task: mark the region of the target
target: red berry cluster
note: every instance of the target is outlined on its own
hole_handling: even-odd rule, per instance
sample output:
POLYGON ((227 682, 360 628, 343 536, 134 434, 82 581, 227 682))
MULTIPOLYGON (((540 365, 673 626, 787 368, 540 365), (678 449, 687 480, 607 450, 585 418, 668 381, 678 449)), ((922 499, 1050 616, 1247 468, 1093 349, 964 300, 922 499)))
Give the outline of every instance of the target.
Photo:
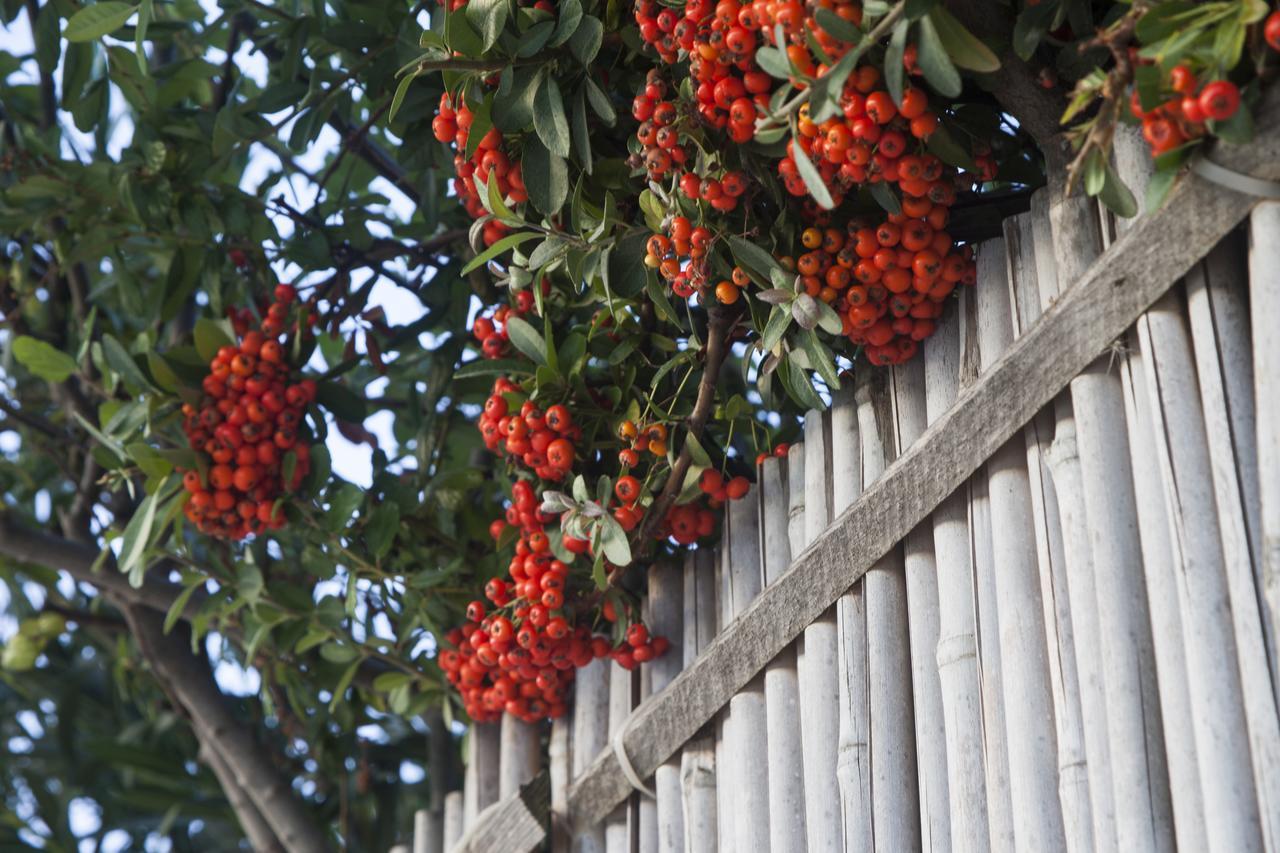
POLYGON ((238 346, 222 346, 210 364, 210 373, 203 381, 204 397, 199 405, 183 404, 184 427, 191 449, 208 457, 207 475, 195 470, 184 470, 183 483, 190 496, 184 513, 203 533, 235 540, 284 526, 284 517, 277 500, 298 487, 309 468, 310 446, 298 440, 305 408, 316 399, 316 383, 312 380, 293 381, 286 354, 291 338, 314 320, 311 316, 299 317, 290 335, 280 340, 292 311, 298 314, 293 287, 279 284, 259 330, 245 330, 238 346), (285 468, 292 468, 289 480, 285 483, 285 468))
POLYGON ((1238 87, 1229 80, 1218 80, 1202 85, 1191 68, 1183 63, 1172 68, 1167 82, 1171 94, 1169 98, 1150 111, 1144 110, 1136 86, 1132 91, 1130 101, 1131 112, 1142 124, 1142 134, 1149 145, 1153 156, 1159 156, 1207 133, 1206 121, 1227 121, 1238 111, 1241 99, 1238 87))
POLYGON ((483 315, 476 318, 473 323, 473 335, 480 344, 484 357, 490 359, 497 359, 503 357, 509 350, 509 339, 506 328, 506 320, 512 310, 506 305, 497 307, 490 315, 483 315))
MULTIPOLYGON (((441 95, 438 112, 432 123, 433 132, 437 140, 444 143, 453 143, 455 147, 454 167, 457 176, 454 181, 454 190, 462 204, 472 217, 479 218, 487 213, 479 198, 479 192, 487 192, 487 184, 491 173, 502 197, 516 203, 525 201, 528 197, 523 180, 520 161, 511 161, 502 148, 502 134, 492 126, 479 141, 469 158, 464 155, 467 149, 474 115, 465 102, 455 105, 447 92, 441 95)), ((491 220, 484 226, 483 237, 487 245, 491 245, 505 235, 509 229, 497 220, 491 220)))
MULTIPOLYGON (((467 624, 448 633, 449 648, 440 654, 440 664, 450 682, 459 689, 468 714, 477 721, 494 721, 504 712, 528 721, 564 715, 575 670, 605 655, 627 668, 662 655, 670 645, 664 637, 651 637, 642 622, 629 625, 625 641, 615 647, 584 624, 574 624, 575 616, 564 604, 571 566, 554 555, 545 526, 551 519, 540 510, 532 483, 520 479, 514 486, 506 520, 521 531, 506 579, 495 578, 486 583, 485 594, 495 610, 488 612, 483 601, 472 601, 466 611, 467 624)), ((588 541, 565 536, 563 543, 572 556, 587 552, 588 541)), ((616 609, 607 601, 602 612, 607 621, 616 621, 616 609)), ((506 524, 499 519, 490 528, 496 539, 504 532, 506 524)))
POLYGON ((650 70, 644 91, 633 100, 632 115, 640 124, 635 135, 642 149, 631 161, 633 167, 643 166, 650 180, 659 180, 672 171, 673 167, 683 166, 689 160, 689 151, 682 142, 680 129, 678 124, 681 120, 675 102, 666 99, 668 85, 655 70, 650 70))
POLYGON ((569 410, 563 405, 553 405, 544 412, 530 401, 524 401, 518 413, 510 413, 505 394, 521 392, 518 386, 505 377, 498 377, 478 423, 486 447, 496 453, 509 455, 545 481, 559 482, 567 477, 574 463, 576 442, 582 441, 582 430, 574 422, 569 410))

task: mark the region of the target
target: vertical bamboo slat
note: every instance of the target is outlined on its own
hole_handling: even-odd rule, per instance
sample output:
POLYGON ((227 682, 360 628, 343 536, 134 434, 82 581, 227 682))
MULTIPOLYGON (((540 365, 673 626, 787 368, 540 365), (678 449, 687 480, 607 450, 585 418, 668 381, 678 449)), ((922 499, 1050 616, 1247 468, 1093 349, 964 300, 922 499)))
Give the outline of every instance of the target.
MULTIPOLYGON (((907 536, 903 544, 903 559, 906 587, 917 770, 921 850, 939 853, 951 850, 950 805, 948 790, 946 736, 942 698, 936 658, 940 627, 937 572, 932 523, 927 521, 907 536)), ((928 421, 923 357, 893 368, 891 376, 893 431, 896 441, 895 456, 900 455, 924 432, 928 421)))
POLYGON ((531 780, 539 771, 541 760, 541 726, 523 722, 508 714, 503 714, 500 726, 499 771, 499 799, 515 795, 521 786, 531 780))
MULTIPOLYGON (((939 628, 936 657, 945 729, 951 840, 954 853, 979 853, 990 848, 982 738, 982 714, 977 663, 977 644, 974 621, 972 568, 965 489, 948 497, 933 513, 932 520, 938 588, 939 628)), ((942 324, 924 346, 926 406, 929 423, 934 421, 952 405, 958 392, 960 358, 959 327, 955 322, 942 324)))
MULTIPOLYGON (((838 635, 836 606, 806 628, 796 650, 805 797, 805 826, 809 850, 843 850, 844 840, 837 772, 838 750, 831 747, 839 738, 839 698, 837 652, 838 635)), ((805 443, 792 448, 789 457, 791 553, 797 554, 824 529, 831 519, 831 482, 824 473, 829 470, 830 448, 830 419, 821 412, 811 411, 805 417, 805 443)))
MULTIPOLYGON (((663 560, 649 570, 649 589, 650 627, 656 634, 667 637, 671 645, 667 653, 650 664, 651 689, 655 693, 662 692, 683 667, 683 597, 684 587, 683 570, 680 564, 663 560)), ((654 780, 657 827, 657 850, 661 853, 677 853, 684 849, 684 832, 680 777, 680 756, 675 754, 656 770, 654 780)))
POLYGON ((552 721, 548 745, 548 770, 549 774, 551 819, 550 826, 550 847, 553 853, 567 853, 571 848, 571 841, 562 817, 567 811, 567 792, 571 777, 571 745, 572 721, 566 716, 552 721))
POLYGON ((1259 481, 1262 588, 1264 615, 1273 644, 1270 648, 1273 678, 1280 690, 1280 656, 1273 642, 1280 634, 1280 337, 1274 331, 1280 327, 1280 288, 1275 287, 1280 278, 1280 202, 1265 202, 1255 207, 1251 215, 1249 256, 1250 312, 1254 332, 1252 336, 1255 387, 1257 452, 1259 481))
MULTIPOLYGON (((969 483, 969 516, 970 548, 973 573, 975 624, 977 631, 978 670, 983 724, 982 729, 990 849, 1000 852, 1014 850, 1014 830, 1010 786, 1005 712, 1002 695, 1002 667, 995 585, 996 570, 992 539, 991 511, 986 468, 975 473, 969 483)), ((978 338, 978 309, 975 289, 961 291, 962 321, 961 373, 962 384, 981 371, 981 356, 978 338)), ((1003 243, 991 242, 980 247, 978 257, 979 280, 987 281, 987 269, 1004 270, 1003 243)))
POLYGON ((1231 620, 1231 609, 1212 494, 1212 479, 1191 349, 1178 293, 1164 295, 1138 322, 1152 418, 1152 433, 1173 532, 1174 563, 1180 573, 1177 584, 1184 630, 1192 713, 1209 851, 1253 851, 1263 849, 1258 808, 1248 752, 1248 734, 1231 620))
MULTIPOLYGON (((874 844, 870 755, 870 714, 868 692, 865 585, 859 581, 837 601, 839 714, 839 730, 836 768, 846 849, 871 851, 874 844)), ((862 468, 856 405, 847 393, 841 393, 831 410, 829 466, 815 469, 806 458, 806 478, 810 483, 815 479, 827 480, 832 496, 831 512, 836 516, 854 502, 862 489, 862 468)), ((811 530, 810 510, 814 501, 806 499, 806 531, 811 530)))
POLYGON ((500 725, 490 723, 475 723, 471 729, 468 745, 468 756, 464 786, 464 830, 471 827, 477 814, 498 800, 500 795, 500 725))
MULTIPOLYGON (((608 733, 610 740, 619 732, 632 711, 633 673, 611 663, 609 672, 608 709, 608 733)), ((609 853, 631 853, 632 809, 634 795, 614 808, 604 822, 605 850, 609 853)))
POLYGON ((443 827, 439 813, 433 814, 430 810, 423 809, 417 811, 414 816, 414 824, 412 853, 442 853, 442 835, 443 827))
MULTIPOLYGON (((997 613, 1014 833, 1018 848, 1053 853, 1066 848, 1056 769, 1057 752, 1042 606, 1040 596, 1025 449, 1022 439, 1014 439, 999 449, 987 463, 997 613)), ((987 263, 983 286, 977 287, 979 344, 984 371, 1009 345, 1012 335, 1009 295, 1003 266, 987 263)), ((1003 247, 996 258, 1004 262, 1003 247)))
MULTIPOLYGON (((732 785, 730 796, 734 808, 721 814, 732 815, 733 837, 735 850, 768 851, 770 840, 769 818, 770 804, 766 711, 763 675, 758 675, 730 700, 725 735, 725 753, 730 762, 732 785)), ((758 498, 756 485, 743 499, 731 502, 728 508, 729 523, 726 540, 729 553, 725 582, 729 593, 729 621, 742 613, 762 589, 762 578, 760 572, 758 498)))
MULTIPOLYGON (((715 741, 713 732, 704 732, 688 742, 681 752, 680 774, 685 853, 715 853, 718 843, 715 748, 715 741)), ((713 552, 705 549, 685 555, 682 570, 683 589, 682 664, 689 666, 714 637, 716 630, 716 596, 713 552)))
POLYGON ((462 837, 464 830, 464 796, 462 791, 452 791, 445 796, 444 805, 443 848, 446 852, 451 850, 462 837))
MULTIPOLYGON (((636 825, 633 835, 633 849, 638 853, 655 853, 658 843, 658 835, 656 799, 640 793, 633 797, 633 815, 636 825)), ((635 681, 634 706, 638 707, 653 694, 651 665, 647 664, 637 668, 635 681)), ((652 597, 647 595, 641 604, 643 617, 652 632, 652 597)), ((654 777, 650 777, 648 785, 654 791, 654 777)))
MULTIPOLYGON (((870 752, 873 837, 876 850, 893 851, 919 850, 920 844, 920 815, 916 765, 906 585, 901 552, 897 547, 868 571, 863 580, 866 621, 867 704, 870 722, 870 752)), ((863 490, 878 478, 891 459, 896 445, 887 371, 864 372, 855 392, 861 445, 863 490)))
POLYGON ((1187 275, 1187 297, 1215 501, 1221 537, 1222 556, 1228 584, 1264 844, 1269 851, 1280 847, 1280 727, 1265 625, 1261 617, 1262 597, 1256 570, 1260 567, 1255 444, 1254 439, 1254 412, 1246 311, 1240 289, 1245 277, 1239 244, 1228 238, 1187 275))
MULTIPOLYGON (((570 764, 572 777, 576 778, 584 772, 594 758, 606 745, 608 740, 609 692, 610 669, 615 667, 609 658, 595 660, 577 671, 574 687, 575 695, 572 711, 572 725, 570 743, 570 764)), ((576 853, 604 853, 604 827, 599 825, 588 830, 577 833, 571 842, 571 849, 576 853)))
MULTIPOLYGON (((1090 780, 1106 763, 1090 761, 1076 651, 1077 633, 1071 607, 1070 577, 1089 582, 1092 595, 1091 577, 1071 570, 1089 566, 1088 533, 1067 539, 1055 478, 1050 469, 1053 447, 1074 449, 1069 397, 1061 394, 1052 407, 1047 407, 1027 424, 1024 433, 1041 596, 1057 744, 1059 799, 1062 805, 1065 842, 1068 850, 1104 853, 1115 850, 1114 837, 1094 826, 1099 817, 1105 816, 1104 830, 1110 826, 1109 785, 1090 780), (1107 795, 1096 810, 1089 794, 1093 787, 1107 795), (1057 441, 1070 432, 1072 444, 1057 441)), ((1041 190, 1032 199, 1033 211, 1005 221, 1004 227, 1014 334, 1019 337, 1038 320, 1044 299, 1040 279, 1055 276, 1051 235, 1047 220, 1047 190, 1041 190)), ((1087 729, 1105 756, 1106 742, 1105 712, 1100 676, 1094 680, 1098 712, 1095 725, 1087 729)), ((1078 462, 1072 457, 1075 491, 1070 498, 1078 501, 1078 462)), ((1079 516, 1077 503, 1064 512, 1079 516)), ((1092 601, 1086 616, 1093 619, 1092 601)))
MULTIPOLYGON (((796 667, 796 649, 794 643, 767 665, 764 676, 764 689, 766 708, 770 849, 775 853, 804 853, 806 846, 803 756, 800 726, 798 677, 796 667)), ((771 456, 761 465, 758 508, 761 549, 761 567, 764 583, 769 584, 790 567, 791 551, 788 539, 788 498, 783 462, 771 456)))

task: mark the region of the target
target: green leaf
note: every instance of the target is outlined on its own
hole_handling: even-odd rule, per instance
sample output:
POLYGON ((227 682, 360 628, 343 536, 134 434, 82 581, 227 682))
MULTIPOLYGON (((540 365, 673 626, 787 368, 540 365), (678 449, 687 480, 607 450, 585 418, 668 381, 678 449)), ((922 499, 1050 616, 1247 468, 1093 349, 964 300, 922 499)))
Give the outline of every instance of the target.
POLYGON ((182 618, 188 603, 195 591, 203 586, 203 578, 189 585, 177 596, 166 613, 163 625, 163 633, 168 634, 176 623, 182 618))
POLYGON ((464 275, 482 266, 499 255, 541 235, 537 232, 523 231, 510 234, 500 239, 465 265, 460 273, 464 275))
POLYGON ((616 121, 616 113, 608 97, 596 82, 588 76, 584 80, 587 98, 594 111, 607 125, 612 126, 616 121))
POLYGON ((340 420, 361 424, 367 416, 367 401, 338 381, 328 380, 318 383, 316 401, 340 420))
POLYGON ((66 381, 68 377, 77 371, 78 365, 70 355, 64 353, 45 342, 29 336, 18 336, 13 342, 12 351, 15 358, 35 375, 47 381, 58 383, 66 381))
POLYGON ((790 326, 792 319, 790 302, 788 304, 773 306, 761 338, 762 347, 766 353, 772 352, 777 345, 782 339, 790 326))
POLYGON ((568 157, 570 153, 570 133, 561 92, 554 76, 546 75, 534 98, 534 126, 538 136, 551 153, 559 157, 568 157))
POLYGON ((220 322, 207 318, 202 317, 197 320, 193 333, 196 349, 201 359, 207 363, 213 361, 220 347, 234 345, 232 338, 225 328, 220 322))
POLYGON ((392 101, 388 112, 387 121, 390 122, 394 119, 403 101, 407 92, 417 75, 416 74, 406 74, 400 81, 394 93, 392 101))
POLYGON ((485 195, 481 198, 488 210, 503 223, 512 226, 524 225, 523 220, 512 212, 507 206, 498 187, 496 171, 490 170, 485 195))
POLYGON ((362 661, 358 659, 350 664, 344 672, 334 689, 332 699, 329 705, 329 712, 333 713, 341 702, 344 701, 346 692, 360 666, 362 661))
POLYGON ((155 449, 143 442, 134 442, 125 446, 126 453, 135 461, 146 476, 154 478, 163 478, 173 470, 173 464, 155 449))
POLYGON ((815 21, 823 30, 834 38, 852 44, 858 43, 862 38, 862 31, 853 23, 842 18, 827 8, 820 7, 815 10, 815 21))
POLYGON ((572 137, 578 160, 587 174, 591 173, 593 168, 592 151, 586 108, 585 87, 579 87, 576 92, 571 118, 572 122, 572 137))
POLYGON ((335 532, 347 528, 356 510, 363 503, 364 492, 352 483, 343 482, 335 489, 331 489, 328 498, 329 507, 326 513, 326 527, 331 531, 335 532))
POLYGON ((496 42, 506 22, 509 12, 508 0, 470 0, 465 7, 466 20, 482 38, 482 52, 487 52, 496 42))
POLYGON ((379 560, 387 554, 393 542, 401 520, 400 508, 394 503, 384 502, 373 508, 364 532, 366 546, 375 559, 379 560))
POLYGON ((561 0, 557 5, 557 19, 553 35, 546 45, 553 48, 565 43, 576 31, 583 19, 583 12, 581 0, 561 0))
POLYGON ((893 190, 887 183, 882 181, 870 185, 870 193, 874 200, 888 213, 897 214, 902 212, 901 202, 893 190))
POLYGON ((584 66, 589 66, 597 55, 602 45, 604 27, 599 19, 591 15, 585 15, 580 22, 568 42, 568 46, 573 56, 584 66))
POLYGON ((527 362, 513 359, 491 359, 479 358, 461 365, 453 374, 453 379, 463 379, 481 376, 486 376, 515 373, 530 373, 531 369, 527 362))
POLYGON ((175 393, 182 387, 182 383, 177 374, 164 357, 153 350, 149 350, 146 355, 149 372, 158 387, 167 392, 175 393))
MULTIPOLYGON (((918 63, 920 68, 929 84, 939 93, 947 97, 957 97, 962 90, 962 81, 949 53, 950 49, 944 46, 934 22, 931 13, 930 17, 922 18, 919 24, 918 63)), ((941 6, 933 11, 941 11, 941 6)))
POLYGON ((1162 206, 1172 188, 1176 182, 1178 175, 1178 169, 1156 170, 1148 183, 1144 201, 1145 210, 1149 213, 1156 211, 1162 206))
POLYGON ((522 173, 530 200, 536 209, 547 216, 553 215, 561 209, 568 195, 568 171, 565 159, 552 154, 536 136, 527 140, 522 162, 522 173))
POLYGON ((818 170, 804 153, 798 141, 792 148, 792 155, 797 167, 797 171, 804 182, 810 194, 820 207, 829 210, 834 207, 834 202, 830 193, 818 170))
POLYGON ((969 153, 955 139, 944 121, 939 123, 926 142, 927 149, 946 164, 971 171, 976 171, 976 165, 969 153))
POLYGON ((814 389, 806 373, 790 358, 783 358, 778 371, 788 392, 803 408, 821 410, 825 408, 826 404, 814 389))
POLYGON ((601 518, 601 544, 605 557, 616 566, 626 566, 630 564, 632 557, 630 546, 625 532, 619 523, 611 517, 606 515, 601 518))
POLYGON ((602 269, 606 285, 613 294, 631 299, 644 289, 649 278, 648 269, 645 265, 647 235, 642 231, 635 231, 619 240, 608 254, 602 269))
POLYGON ((901 105, 903 96, 905 71, 904 59, 906 40, 910 25, 907 20, 900 20, 894 27, 885 58, 885 70, 884 75, 887 89, 896 105, 901 105))
POLYGON ((1043 0, 1035 5, 1027 4, 1017 16, 1013 32, 1013 47, 1018 56, 1024 60, 1029 60, 1045 37, 1053 28, 1056 17, 1061 8, 1060 0, 1043 0))
POLYGON ((1112 167, 1108 166, 1105 173, 1105 182, 1098 196, 1100 201, 1120 217, 1130 218, 1138 214, 1138 204, 1132 193, 1112 167))
POLYGON ((548 365, 548 354, 546 342, 542 334, 520 316, 508 316, 506 327, 510 341, 517 349, 540 365, 548 365))
POLYGON ((793 70, 789 60, 783 52, 775 47, 760 47, 756 52, 755 59, 760 68, 770 75, 778 79, 786 80, 792 76, 793 70))
POLYGON ((101 2, 82 8, 68 20, 63 36, 72 43, 90 41, 100 38, 122 27, 131 16, 138 10, 139 6, 111 0, 101 2))
POLYGON ((137 394, 154 388, 134 359, 117 339, 108 334, 104 334, 102 340, 103 352, 110 367, 123 378, 127 386, 137 394))
POLYGON ((1094 148, 1089 151, 1083 165, 1083 183, 1086 194, 1090 196, 1097 196, 1102 190, 1107 178, 1107 163, 1100 150, 1094 148))
POLYGON ((659 317, 668 322, 679 325, 680 320, 667 295, 667 287, 654 276, 646 276, 646 291, 659 317))
POLYGON ((145 566, 142 559, 150 544, 161 492, 169 479, 165 478, 155 492, 147 495, 141 503, 124 531, 118 567, 120 571, 128 576, 130 584, 136 588, 141 587, 145 566))
POLYGON ((1001 67, 1000 61, 990 48, 972 34, 941 4, 931 9, 925 20, 931 21, 939 40, 944 47, 951 60, 956 66, 980 73, 992 73, 1001 67))
POLYGON ((149 72, 148 65, 148 60, 144 49, 144 45, 150 22, 154 16, 154 0, 142 0, 139 6, 138 18, 135 29, 135 51, 141 73, 145 75, 149 72))
POLYGON ((759 286, 766 288, 770 286, 773 271, 782 272, 781 268, 771 253, 756 243, 732 234, 727 237, 730 248, 736 263, 753 276, 759 286))
POLYGON ((840 390, 840 384, 839 377, 835 369, 833 354, 813 331, 805 331, 800 337, 800 341, 811 367, 820 375, 827 386, 832 390, 840 390))

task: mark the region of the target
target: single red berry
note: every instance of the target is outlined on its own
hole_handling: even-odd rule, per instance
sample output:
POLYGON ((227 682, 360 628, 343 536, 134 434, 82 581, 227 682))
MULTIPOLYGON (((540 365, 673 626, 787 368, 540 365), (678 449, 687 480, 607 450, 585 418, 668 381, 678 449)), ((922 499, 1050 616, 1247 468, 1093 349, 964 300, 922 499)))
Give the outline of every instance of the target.
POLYGON ((1233 117, 1240 105, 1240 94, 1238 88, 1234 83, 1224 80, 1220 80, 1207 84, 1199 95, 1199 103, 1207 119, 1218 121, 1223 121, 1233 117))

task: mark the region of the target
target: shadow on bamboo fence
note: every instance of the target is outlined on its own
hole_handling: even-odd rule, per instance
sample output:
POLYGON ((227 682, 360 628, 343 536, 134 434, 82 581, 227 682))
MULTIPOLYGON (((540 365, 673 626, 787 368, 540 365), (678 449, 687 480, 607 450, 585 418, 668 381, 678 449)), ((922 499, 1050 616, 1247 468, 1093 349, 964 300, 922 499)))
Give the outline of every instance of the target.
MULTIPOLYGON (((579 673, 573 714, 546 730, 508 720, 472 730, 464 791, 445 796, 442 815, 421 815, 411 851, 690 851, 1231 851, 1280 850, 1280 680, 1275 635, 1280 601, 1280 202, 1263 203, 1188 175, 1162 209, 1128 224, 1114 222, 1084 198, 1035 196, 1031 212, 1006 220, 1004 237, 978 246, 979 280, 915 361, 888 371, 860 371, 855 388, 838 394, 830 411, 809 413, 803 443, 764 463, 751 497, 727 508, 723 551, 694 553, 650 570, 647 616, 655 630, 674 639, 669 655, 633 674, 599 660, 579 673)), ((1280 180, 1280 131, 1272 108, 1254 144, 1218 151, 1223 165, 1269 180, 1280 180)), ((1117 165, 1132 185, 1144 182, 1141 141, 1118 142, 1117 165)))

